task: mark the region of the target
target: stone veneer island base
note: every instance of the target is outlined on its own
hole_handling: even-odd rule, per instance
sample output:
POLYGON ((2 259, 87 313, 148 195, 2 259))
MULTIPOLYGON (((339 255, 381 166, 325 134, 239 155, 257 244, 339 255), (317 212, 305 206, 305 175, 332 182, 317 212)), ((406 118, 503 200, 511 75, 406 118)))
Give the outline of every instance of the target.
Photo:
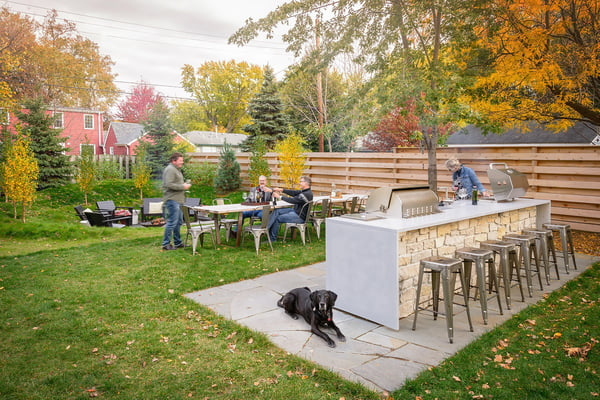
MULTIPOLYGON (((454 251, 465 246, 479 247, 478 243, 487 240, 501 239, 506 233, 519 233, 524 228, 534 226, 541 228, 543 223, 550 222, 550 200, 515 199, 509 202, 498 202, 491 200, 480 200, 478 205, 472 205, 470 201, 458 201, 449 206, 441 207, 441 213, 411 218, 385 218, 368 221, 339 217, 326 219, 326 288, 338 294, 336 308, 396 330, 400 329, 398 320, 414 312, 419 263, 421 259, 431 256, 454 257, 454 251)), ((423 284, 423 296, 430 292, 431 286, 423 284)))

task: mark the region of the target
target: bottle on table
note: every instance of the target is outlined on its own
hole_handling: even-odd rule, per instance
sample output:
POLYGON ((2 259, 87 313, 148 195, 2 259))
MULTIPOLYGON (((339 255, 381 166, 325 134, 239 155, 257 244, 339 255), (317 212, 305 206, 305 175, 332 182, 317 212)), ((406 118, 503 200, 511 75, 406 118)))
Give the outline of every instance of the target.
POLYGON ((472 195, 472 205, 477 205, 478 201, 478 194, 477 187, 475 186, 473 186, 472 195))

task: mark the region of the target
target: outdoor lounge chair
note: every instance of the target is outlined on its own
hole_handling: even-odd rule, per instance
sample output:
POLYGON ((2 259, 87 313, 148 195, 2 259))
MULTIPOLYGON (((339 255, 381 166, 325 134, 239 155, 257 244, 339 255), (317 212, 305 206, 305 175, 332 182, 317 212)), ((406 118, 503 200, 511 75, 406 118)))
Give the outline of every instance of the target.
POLYGON ((163 198, 143 198, 143 204, 141 208, 141 221, 147 221, 150 217, 154 217, 158 218, 163 216, 163 198))
POLYGON ((96 201, 97 211, 103 214, 109 218, 115 221, 119 220, 123 223, 127 225, 131 225, 132 221, 133 211, 134 207, 116 206, 112 200, 107 201, 96 201), (127 211, 120 215, 119 215, 121 211, 127 211))
POLYGON ((91 226, 108 227, 121 228, 126 226, 122 224, 118 222, 123 220, 119 218, 114 219, 100 212, 94 212, 84 211, 85 215, 90 225, 91 226))
POLYGON ((84 207, 81 205, 77 205, 79 206, 75 206, 74 208, 78 217, 79 217, 81 221, 87 221, 87 219, 84 212, 84 207))

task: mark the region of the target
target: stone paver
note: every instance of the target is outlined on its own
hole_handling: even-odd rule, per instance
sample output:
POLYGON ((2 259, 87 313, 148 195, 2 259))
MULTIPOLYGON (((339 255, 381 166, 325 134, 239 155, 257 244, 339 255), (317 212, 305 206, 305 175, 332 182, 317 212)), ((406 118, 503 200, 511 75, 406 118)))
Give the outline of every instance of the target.
POLYGON ((185 295, 190 299, 206 306, 223 316, 264 334, 276 345, 291 353, 312 361, 338 374, 345 379, 360 383, 371 389, 381 391, 392 391, 401 387, 407 379, 413 378, 431 366, 437 365, 472 341, 528 306, 540 300, 543 294, 557 289, 567 281, 576 277, 588 266, 600 258, 581 255, 576 255, 579 269, 567 275, 561 267, 561 281, 554 280, 542 291, 537 287, 530 299, 525 290, 525 302, 521 302, 518 287, 512 287, 512 310, 507 310, 502 296, 504 316, 499 314, 496 299, 489 302, 488 325, 483 325, 479 301, 470 301, 471 315, 475 332, 469 332, 466 314, 463 307, 455 307, 454 328, 454 344, 449 344, 447 336, 446 323, 443 316, 434 321, 431 313, 419 312, 416 331, 412 330, 413 314, 400 320, 400 329, 396 331, 338 310, 334 314, 334 320, 348 339, 342 343, 331 330, 325 330, 336 343, 336 348, 330 348, 322 339, 310 333, 310 326, 302 319, 294 320, 275 304, 281 295, 294 288, 306 286, 314 290, 325 288, 326 263, 307 266, 263 276, 255 279, 229 284, 192 293, 185 295))

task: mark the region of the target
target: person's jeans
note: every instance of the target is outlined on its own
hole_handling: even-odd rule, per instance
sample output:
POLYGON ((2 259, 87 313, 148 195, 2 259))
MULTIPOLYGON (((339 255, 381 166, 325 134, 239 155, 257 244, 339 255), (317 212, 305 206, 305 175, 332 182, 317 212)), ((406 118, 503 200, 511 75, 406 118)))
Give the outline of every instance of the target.
POLYGON ((182 219, 183 215, 181 209, 180 204, 173 200, 166 200, 164 207, 164 211, 166 214, 166 222, 163 240, 162 245, 164 247, 169 245, 172 237, 173 239, 173 244, 176 246, 182 245, 182 241, 180 235, 180 228, 182 224, 182 219))
POLYGON ((275 209, 270 219, 268 229, 269 227, 269 232, 270 238, 272 242, 276 241, 279 229, 281 223, 300 223, 304 222, 295 212, 292 208, 281 208, 279 209, 275 209))

